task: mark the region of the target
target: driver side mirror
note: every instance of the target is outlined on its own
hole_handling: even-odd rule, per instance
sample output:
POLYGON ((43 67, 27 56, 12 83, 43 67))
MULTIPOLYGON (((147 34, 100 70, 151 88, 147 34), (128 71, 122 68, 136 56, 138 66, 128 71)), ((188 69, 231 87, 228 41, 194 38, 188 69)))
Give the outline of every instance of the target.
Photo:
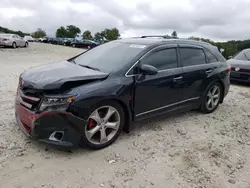
POLYGON ((140 70, 140 74, 141 73, 144 75, 156 75, 158 72, 157 68, 153 66, 146 64, 142 64, 144 65, 141 65, 139 69, 140 70))
POLYGON ((234 56, 228 56, 228 59, 230 59, 234 56))

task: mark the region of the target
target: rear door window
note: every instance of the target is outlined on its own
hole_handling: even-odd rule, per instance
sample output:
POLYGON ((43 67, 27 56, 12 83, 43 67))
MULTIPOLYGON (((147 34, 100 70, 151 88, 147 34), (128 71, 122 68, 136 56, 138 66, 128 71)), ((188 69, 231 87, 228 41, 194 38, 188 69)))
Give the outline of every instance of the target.
POLYGON ((205 55, 203 50, 199 48, 180 48, 180 53, 182 61, 182 63, 184 67, 186 66, 190 66, 206 64, 206 60, 205 55))

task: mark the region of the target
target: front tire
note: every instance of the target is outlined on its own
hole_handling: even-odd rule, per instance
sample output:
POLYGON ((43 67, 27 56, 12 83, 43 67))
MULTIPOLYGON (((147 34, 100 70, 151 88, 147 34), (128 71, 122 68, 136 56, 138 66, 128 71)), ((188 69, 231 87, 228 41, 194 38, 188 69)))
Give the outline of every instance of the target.
POLYGON ((107 101, 97 104, 91 108, 90 113, 88 118, 88 122, 85 126, 84 133, 82 137, 82 141, 81 145, 82 145, 91 149, 101 149, 106 147, 110 145, 118 138, 121 133, 123 129, 125 120, 123 108, 117 102, 113 101, 107 101))
POLYGON ((202 97, 201 107, 201 111, 204 113, 211 113, 215 111, 218 107, 221 100, 222 93, 222 88, 220 83, 216 82, 217 83, 214 83, 207 88, 202 97))
POLYGON ((24 47, 27 48, 28 46, 28 42, 26 42, 24 47))
POLYGON ((17 48, 17 46, 15 42, 12 43, 12 47, 13 49, 17 48))

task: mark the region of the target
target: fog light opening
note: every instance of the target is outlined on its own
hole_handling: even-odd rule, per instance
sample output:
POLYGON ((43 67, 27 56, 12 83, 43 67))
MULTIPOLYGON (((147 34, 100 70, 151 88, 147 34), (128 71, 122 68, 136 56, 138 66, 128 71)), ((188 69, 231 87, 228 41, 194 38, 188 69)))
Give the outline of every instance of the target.
POLYGON ((50 135, 49 140, 56 141, 62 141, 62 140, 64 136, 64 132, 62 131, 56 131, 54 132, 50 135))

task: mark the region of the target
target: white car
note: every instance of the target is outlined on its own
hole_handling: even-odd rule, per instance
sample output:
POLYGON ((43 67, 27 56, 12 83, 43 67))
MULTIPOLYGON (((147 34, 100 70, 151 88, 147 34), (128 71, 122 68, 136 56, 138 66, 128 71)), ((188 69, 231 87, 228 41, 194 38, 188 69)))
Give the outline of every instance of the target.
POLYGON ((34 38, 31 36, 24 36, 24 38, 23 39, 27 41, 32 42, 34 41, 34 38))
POLYGON ((22 47, 28 47, 28 42, 29 41, 25 40, 18 35, 14 34, 0 34, 0 46, 13 47, 13 48, 22 47))

